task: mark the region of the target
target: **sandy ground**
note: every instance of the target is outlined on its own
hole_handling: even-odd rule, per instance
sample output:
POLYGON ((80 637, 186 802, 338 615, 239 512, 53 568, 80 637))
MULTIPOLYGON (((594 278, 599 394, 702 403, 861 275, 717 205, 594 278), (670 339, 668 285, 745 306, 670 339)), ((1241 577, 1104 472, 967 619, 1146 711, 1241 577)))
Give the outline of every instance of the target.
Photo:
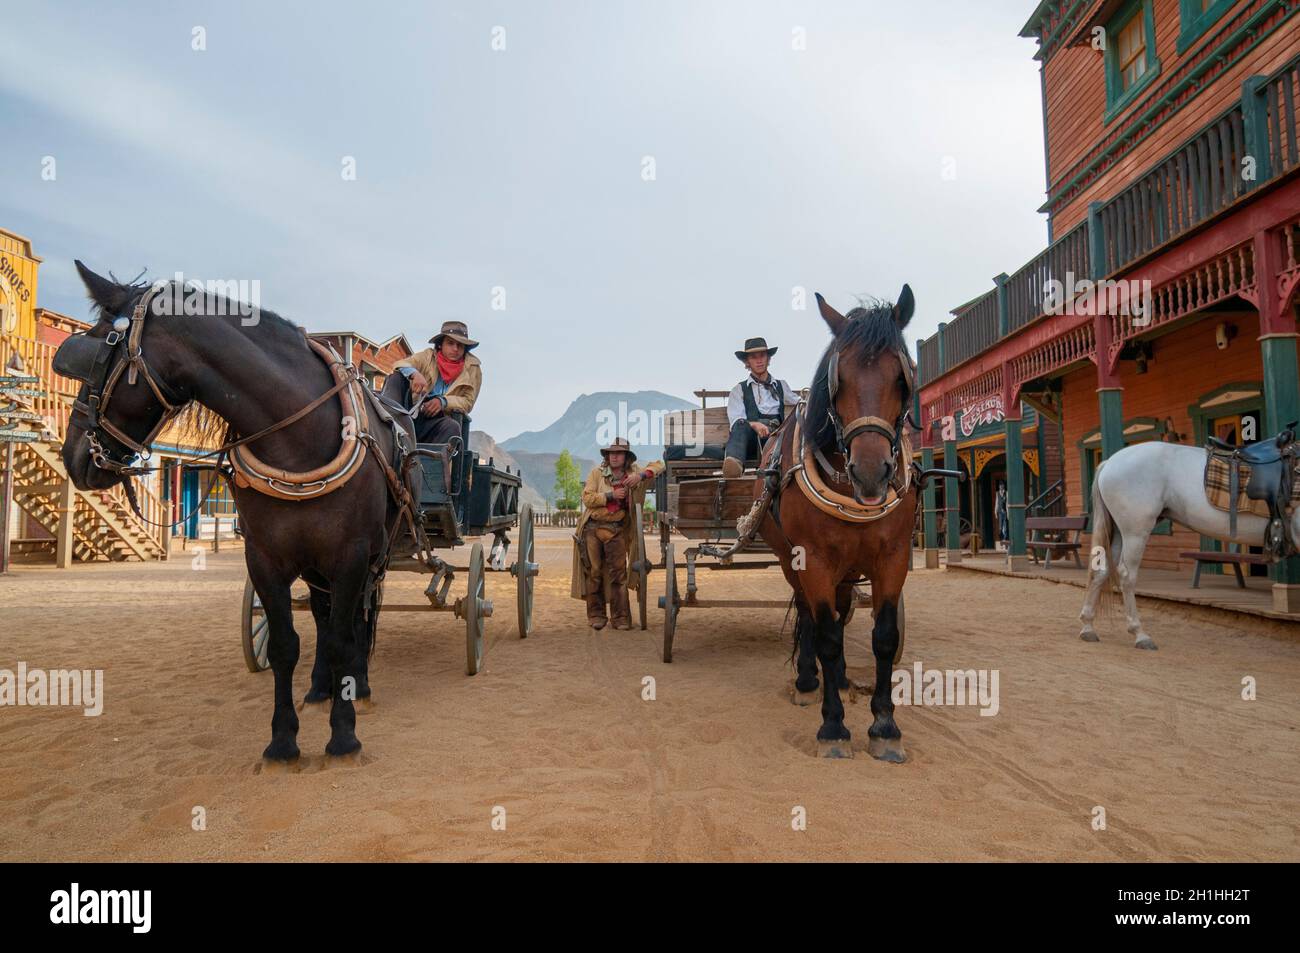
MULTIPOLYGON (((449 614, 395 613, 383 617, 372 677, 375 704, 357 722, 365 748, 358 762, 334 762, 322 755, 328 732, 325 714, 304 713, 297 770, 264 770, 259 754, 269 738, 271 675, 246 672, 237 636, 244 567, 239 551, 210 556, 200 572, 182 555, 165 564, 92 566, 65 572, 27 566, 0 580, 0 668, 103 668, 107 702, 100 718, 61 708, 0 708, 0 860, 589 859, 1300 860, 1300 629, 1144 600, 1145 620, 1161 651, 1134 651, 1118 618, 1098 627, 1105 641, 1093 646, 1076 639, 1079 589, 972 573, 916 570, 909 580, 905 665, 999 671, 1000 712, 983 718, 975 707, 899 707, 898 719, 911 760, 898 767, 865 754, 870 712, 865 696, 847 705, 857 758, 831 762, 813 757, 818 711, 790 704, 789 642, 778 610, 687 609, 680 617, 673 664, 659 661, 662 613, 651 605, 649 631, 591 633, 568 591, 568 530, 542 530, 535 635, 516 638, 512 578, 490 575, 487 590, 496 603, 484 673, 465 677, 463 626, 449 614), (1241 700, 1244 676, 1257 678, 1258 700, 1241 700), (195 806, 206 810, 207 830, 190 829, 195 806), (644 677, 656 679, 654 701, 642 700, 644 677), (1106 809, 1106 830, 1092 829, 1096 807, 1106 809)), ((777 571, 702 574, 701 596, 773 598, 785 591, 777 571)), ((870 681, 869 616, 861 611, 849 626, 850 675, 870 681)), ((423 577, 394 574, 385 600, 418 601, 423 577)), ((304 651, 295 686, 305 692, 314 636, 308 616, 301 616, 304 651)))

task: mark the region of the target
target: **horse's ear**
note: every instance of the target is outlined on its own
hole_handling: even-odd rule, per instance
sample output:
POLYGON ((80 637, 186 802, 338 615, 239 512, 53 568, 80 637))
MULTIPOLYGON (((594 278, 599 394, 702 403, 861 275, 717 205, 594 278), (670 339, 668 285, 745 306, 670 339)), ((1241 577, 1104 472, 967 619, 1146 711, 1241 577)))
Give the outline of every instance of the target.
POLYGON ((111 317, 119 314, 129 301, 135 289, 121 285, 117 282, 99 275, 89 269, 80 260, 76 260, 75 265, 91 300, 101 311, 104 315, 111 317))
POLYGON ((893 309, 893 318, 899 329, 905 328, 913 316, 915 305, 914 296, 909 285, 905 283, 899 296, 898 300, 893 309))
POLYGON ((847 319, 832 307, 819 293, 815 294, 821 315, 835 336, 839 335, 847 323, 847 319))

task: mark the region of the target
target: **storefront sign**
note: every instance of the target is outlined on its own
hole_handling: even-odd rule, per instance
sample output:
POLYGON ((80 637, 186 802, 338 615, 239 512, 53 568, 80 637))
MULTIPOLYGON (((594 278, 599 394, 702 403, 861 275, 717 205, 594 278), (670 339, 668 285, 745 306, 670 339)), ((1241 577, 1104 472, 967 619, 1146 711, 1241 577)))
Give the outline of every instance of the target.
POLYGON ((961 430, 964 436, 970 437, 979 426, 1004 420, 1004 412, 1002 399, 1000 394, 995 394, 961 408, 961 430))

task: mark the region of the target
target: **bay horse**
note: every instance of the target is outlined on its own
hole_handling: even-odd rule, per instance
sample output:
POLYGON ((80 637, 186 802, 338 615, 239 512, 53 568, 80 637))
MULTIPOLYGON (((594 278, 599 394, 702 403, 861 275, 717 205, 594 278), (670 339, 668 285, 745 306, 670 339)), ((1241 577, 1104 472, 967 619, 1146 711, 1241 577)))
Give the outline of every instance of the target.
MULTIPOLYGON (((83 382, 62 449, 62 459, 73 485, 83 490, 107 489, 144 471, 132 465, 166 424, 193 404, 199 405, 199 426, 246 442, 247 450, 279 474, 327 470, 348 437, 341 373, 356 374, 349 365, 327 365, 301 329, 266 309, 250 322, 237 302, 202 294, 201 307, 163 313, 143 305, 163 286, 110 280, 75 262, 98 318, 95 326, 66 340, 55 357, 55 371, 83 382)), ((266 612, 269 629, 268 658, 274 677, 272 737, 262 756, 270 761, 290 762, 299 756, 292 678, 300 654, 289 587, 300 576, 311 586, 311 605, 317 628, 316 656, 305 704, 330 701, 328 755, 346 755, 359 750, 354 700, 370 697, 367 659, 374 640, 373 589, 385 566, 402 502, 390 482, 397 431, 381 426, 361 435, 369 452, 340 486, 322 494, 293 500, 231 480, 245 541, 247 572, 266 612)), ((415 441, 408 419, 401 423, 410 447, 415 441)), ((186 286, 173 285, 166 291, 183 294, 186 286)))
POLYGON ((896 304, 880 303, 841 315, 817 293, 820 313, 834 337, 817 366, 806 407, 791 417, 765 449, 762 466, 774 484, 772 500, 758 530, 776 554, 793 593, 797 618, 794 637, 797 655, 796 704, 809 704, 815 699, 820 661, 822 724, 816 735, 821 757, 852 757, 851 733, 845 724, 840 690, 847 687, 844 656, 844 626, 854 600, 854 582, 870 579, 874 617, 872 647, 876 668, 867 748, 872 757, 898 764, 906 760, 891 696, 891 671, 900 650, 899 603, 911 560, 911 540, 917 503, 917 485, 903 432, 914 383, 914 369, 902 333, 914 313, 914 296, 905 284, 896 304))
MULTIPOLYGON (((1210 505, 1205 490, 1206 449, 1164 442, 1142 442, 1121 449, 1097 468, 1092 490, 1092 534, 1088 584, 1080 616, 1080 638, 1089 642, 1100 641, 1093 624, 1099 600, 1108 595, 1111 586, 1121 592, 1128 633, 1133 636, 1136 649, 1156 650, 1156 642, 1144 631, 1137 609, 1135 590, 1140 566, 1149 537, 1157 523, 1167 518, 1204 536, 1256 547, 1265 542, 1269 520, 1245 511, 1237 515, 1235 528, 1229 514, 1210 505)), ((1300 507, 1294 508, 1288 516, 1290 540, 1300 540, 1300 507)))

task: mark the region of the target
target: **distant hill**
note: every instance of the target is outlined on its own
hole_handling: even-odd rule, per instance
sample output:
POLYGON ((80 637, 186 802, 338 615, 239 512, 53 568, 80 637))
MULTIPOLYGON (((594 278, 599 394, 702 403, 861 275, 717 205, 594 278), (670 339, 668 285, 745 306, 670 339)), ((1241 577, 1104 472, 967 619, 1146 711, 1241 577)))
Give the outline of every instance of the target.
MULTIPOLYGON (((533 488, 553 507, 556 501, 554 493, 555 473, 555 465, 560 453, 536 453, 525 451, 515 451, 514 457, 522 468, 525 483, 533 488)), ((596 460, 574 457, 575 462, 578 466, 580 479, 585 480, 589 472, 595 466, 596 460)))
POLYGON ((494 465, 502 467, 508 466, 512 472, 521 472, 524 481, 520 494, 519 505, 530 504, 536 509, 546 509, 545 497, 550 495, 550 487, 554 483, 553 462, 550 480, 544 484, 546 488, 545 496, 538 491, 538 485, 530 479, 526 467, 510 453, 502 449, 490 435, 483 431, 470 430, 470 448, 480 459, 493 459, 494 465))
MULTIPOLYGON (((561 417, 543 430, 525 432, 501 442, 500 446, 512 453, 557 454, 566 449, 576 458, 593 461, 599 458, 598 436, 628 436, 638 457, 644 460, 658 459, 663 452, 661 422, 663 412, 694 409, 697 404, 654 390, 633 392, 601 392, 581 396, 572 402, 561 417)), ((539 492, 548 493, 550 489, 544 490, 538 485, 539 492)))

